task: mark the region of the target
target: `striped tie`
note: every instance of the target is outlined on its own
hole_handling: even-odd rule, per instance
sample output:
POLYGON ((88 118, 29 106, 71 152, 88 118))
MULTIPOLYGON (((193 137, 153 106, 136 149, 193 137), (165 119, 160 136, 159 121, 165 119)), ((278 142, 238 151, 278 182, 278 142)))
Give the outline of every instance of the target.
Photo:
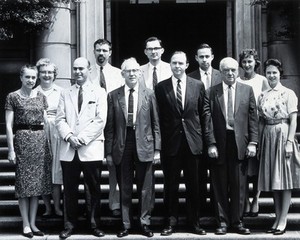
POLYGON ((176 94, 178 107, 181 113, 183 112, 182 97, 181 85, 180 84, 181 80, 179 78, 177 81, 177 87, 176 91, 177 90, 176 94))
POLYGON ((133 120, 134 104, 134 100, 133 96, 134 88, 133 90, 131 87, 129 96, 128 101, 128 121, 127 126, 129 127, 133 127, 133 120))
POLYGON ((154 67, 153 70, 153 89, 154 91, 156 84, 157 86, 158 81, 157 76, 156 67, 154 67))

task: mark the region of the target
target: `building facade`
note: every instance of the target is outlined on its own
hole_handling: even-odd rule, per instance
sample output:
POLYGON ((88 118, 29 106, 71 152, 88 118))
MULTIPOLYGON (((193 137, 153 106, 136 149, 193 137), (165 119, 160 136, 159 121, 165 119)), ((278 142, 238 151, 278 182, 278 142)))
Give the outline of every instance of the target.
MULTIPOLYGON (((295 0, 269 0, 267 5, 262 5, 267 1, 257 0, 74 0, 67 3, 62 3, 52 10, 53 20, 50 28, 37 35, 25 35, 21 33, 8 41, 0 41, 0 71, 1 75, 0 84, 0 109, 0 123, 4 123, 4 105, 6 94, 20 87, 19 74, 20 67, 27 63, 34 63, 41 57, 48 57, 59 67, 57 85, 68 86, 72 77, 72 62, 76 57, 85 56, 94 64, 93 43, 97 38, 105 38, 113 42, 112 64, 119 67, 124 58, 135 56, 140 64, 147 62, 147 58, 144 54, 144 40, 151 36, 157 36, 162 40, 165 51, 162 59, 168 62, 172 53, 176 50, 182 50, 186 52, 190 61, 189 72, 197 67, 194 57, 196 48, 199 44, 205 42, 213 47, 215 58, 213 62, 213 67, 218 68, 219 60, 226 56, 231 56, 237 59, 241 48, 254 48, 258 50, 262 62, 271 57, 280 59, 284 66, 283 84, 293 89, 300 98, 300 70, 299 66, 300 48, 300 2, 295 0)), ((258 70, 262 73, 262 68, 258 70)))

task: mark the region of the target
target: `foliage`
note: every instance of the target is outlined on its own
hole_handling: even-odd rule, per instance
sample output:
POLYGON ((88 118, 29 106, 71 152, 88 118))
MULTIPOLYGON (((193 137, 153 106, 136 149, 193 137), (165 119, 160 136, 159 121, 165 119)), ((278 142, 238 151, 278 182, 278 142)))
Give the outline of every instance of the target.
POLYGON ((37 32, 42 30, 48 27, 51 22, 51 9, 58 3, 66 3, 69 1, 63 0, 0 0, 0 40, 7 40, 13 38, 17 30, 21 30, 25 33, 37 32))

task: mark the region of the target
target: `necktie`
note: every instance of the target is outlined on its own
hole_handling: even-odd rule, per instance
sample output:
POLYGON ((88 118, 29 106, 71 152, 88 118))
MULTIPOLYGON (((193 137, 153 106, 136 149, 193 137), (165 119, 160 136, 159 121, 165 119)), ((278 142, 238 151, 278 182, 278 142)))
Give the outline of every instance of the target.
POLYGON ((207 72, 205 72, 205 79, 204 86, 205 84, 205 89, 208 89, 210 86, 210 82, 209 73, 207 72))
POLYGON ((182 99, 182 95, 181 86, 180 84, 181 80, 179 79, 178 78, 177 83, 176 96, 178 107, 181 113, 183 112, 182 99))
POLYGON ((82 86, 79 87, 78 96, 78 114, 81 110, 82 103, 83 101, 83 97, 82 86))
POLYGON ((133 95, 134 89, 130 89, 130 91, 128 101, 128 125, 129 127, 133 127, 133 116, 134 100, 133 95))
POLYGON ((156 84, 157 86, 158 81, 157 76, 156 67, 154 67, 153 70, 153 89, 154 91, 156 84))
POLYGON ((228 85, 228 101, 227 112, 228 124, 230 127, 234 127, 234 116, 233 107, 232 90, 232 86, 230 85, 228 85))
POLYGON ((101 65, 100 70, 100 86, 106 90, 106 86, 105 77, 103 73, 103 68, 101 65))

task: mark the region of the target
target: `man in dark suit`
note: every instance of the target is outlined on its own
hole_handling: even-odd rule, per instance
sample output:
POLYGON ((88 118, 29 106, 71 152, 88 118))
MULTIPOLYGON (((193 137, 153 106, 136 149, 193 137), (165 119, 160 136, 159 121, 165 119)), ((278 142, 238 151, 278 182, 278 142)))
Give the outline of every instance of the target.
POLYGON ((91 206, 88 210, 88 219, 92 234, 98 237, 103 237, 104 233, 97 226, 95 218, 95 214, 97 206, 100 201, 100 177, 101 173, 100 168, 104 155, 104 137, 103 130, 105 126, 107 114, 107 100, 105 90, 95 85, 91 82, 89 73, 90 63, 86 58, 81 57, 74 60, 73 71, 76 84, 73 85, 61 93, 55 122, 59 134, 61 138, 60 153, 60 157, 63 174, 64 194, 64 206, 65 212, 64 221, 65 229, 60 234, 60 238, 65 239, 71 236, 77 224, 78 196, 78 188, 81 172, 83 172, 84 179, 88 187, 91 197, 91 206))
POLYGON ((250 234, 250 230, 243 225, 242 218, 243 213, 247 172, 247 158, 255 156, 258 139, 258 124, 256 103, 252 88, 236 81, 238 74, 238 62, 232 58, 228 57, 221 60, 220 65, 220 70, 223 82, 210 88, 210 105, 217 148, 218 152, 213 154, 215 158, 211 159, 211 175, 215 199, 215 207, 218 226, 215 234, 226 234, 228 227, 232 227, 234 232, 241 234, 250 234))
POLYGON ((152 237, 154 232, 149 228, 151 213, 151 200, 153 185, 153 174, 152 165, 153 161, 159 161, 160 157, 161 140, 157 107, 155 96, 153 91, 138 83, 141 74, 140 67, 135 58, 129 58, 123 62, 121 67, 122 71, 122 75, 125 79, 125 85, 115 90, 108 94, 108 111, 107 124, 105 129, 106 147, 106 156, 108 162, 113 161, 116 166, 117 172, 117 177, 120 188, 121 198, 121 212, 123 225, 123 229, 116 235, 119 237, 124 237, 128 235, 132 226, 131 219, 132 196, 133 180, 135 175, 140 209, 140 222, 142 230, 142 234, 148 237, 152 237))
POLYGON ((211 117, 209 109, 209 101, 202 82, 196 80, 186 76, 185 71, 188 66, 187 58, 185 52, 177 51, 172 55, 170 64, 173 74, 171 78, 161 82, 156 86, 155 91, 159 109, 160 122, 162 137, 162 164, 164 176, 164 202, 166 210, 167 224, 166 228, 162 231, 161 235, 165 236, 170 235, 174 232, 178 219, 178 191, 181 171, 183 170, 186 189, 187 208, 188 218, 193 232, 202 235, 206 234, 205 230, 199 226, 198 215, 199 202, 198 169, 199 157, 202 152, 203 144, 203 137, 210 150, 216 147, 214 146, 215 140, 213 134, 211 123, 211 117))
MULTIPOLYGON (((202 81, 204 85, 206 90, 213 86, 214 86, 222 82, 221 73, 216 69, 212 68, 211 64, 214 58, 213 50, 207 43, 201 43, 198 48, 194 59, 198 62, 199 66, 196 70, 188 74, 189 77, 202 81)), ((207 148, 204 144, 203 160, 199 162, 199 181, 200 207, 199 211, 201 216, 212 214, 213 210, 212 203, 213 196, 212 191, 212 187, 210 184, 210 192, 208 192, 207 183, 211 183, 211 180, 208 171, 209 168, 207 151, 206 150, 207 148), (210 197, 210 204, 207 204, 206 197, 210 197)))

